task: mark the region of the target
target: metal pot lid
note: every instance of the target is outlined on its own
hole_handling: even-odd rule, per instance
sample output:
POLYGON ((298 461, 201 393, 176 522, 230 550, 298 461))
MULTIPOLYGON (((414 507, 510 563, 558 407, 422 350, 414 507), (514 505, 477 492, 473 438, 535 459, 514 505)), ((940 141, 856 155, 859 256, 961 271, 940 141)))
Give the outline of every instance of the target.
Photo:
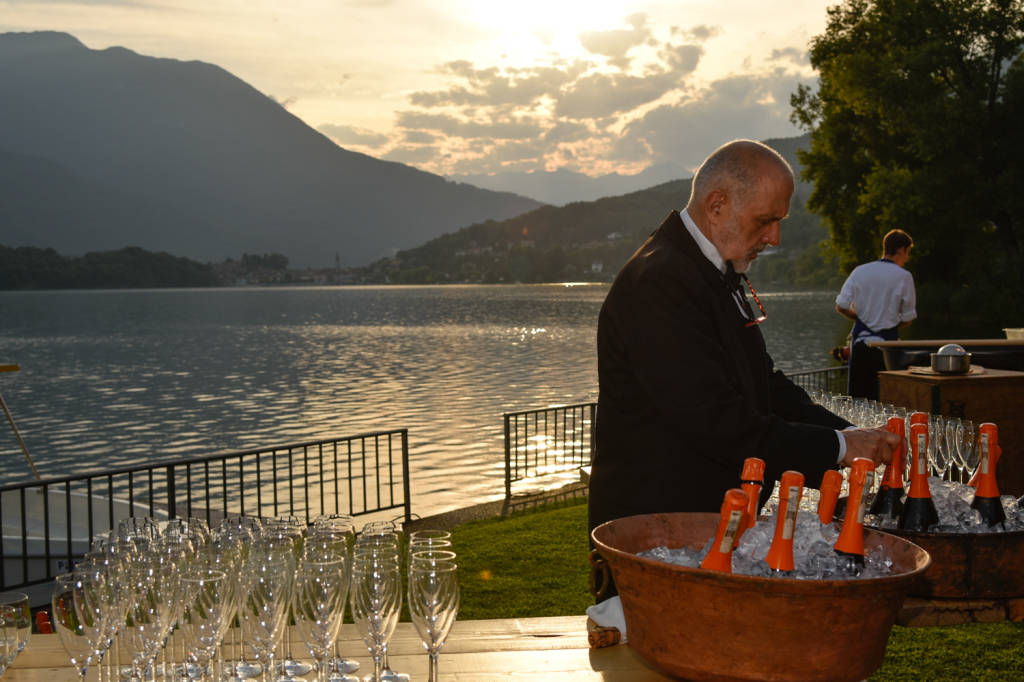
POLYGON ((937 353, 939 355, 943 355, 962 356, 967 355, 967 352, 960 344, 950 343, 940 347, 937 353))

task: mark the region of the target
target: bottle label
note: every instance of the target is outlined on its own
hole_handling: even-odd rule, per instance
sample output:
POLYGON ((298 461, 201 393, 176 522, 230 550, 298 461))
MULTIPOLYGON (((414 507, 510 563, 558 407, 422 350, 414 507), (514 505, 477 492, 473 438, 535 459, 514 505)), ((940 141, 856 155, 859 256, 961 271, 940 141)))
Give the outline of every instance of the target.
POLYGON ((981 461, 981 473, 985 475, 989 474, 989 434, 984 432, 981 436, 981 448, 982 452, 981 461))
POLYGON ((743 510, 731 510, 726 529, 719 547, 719 553, 730 553, 732 546, 734 537, 738 528, 743 515, 743 510))
POLYGON ((798 511, 799 499, 801 492, 801 487, 795 486, 790 486, 787 497, 787 506, 782 534, 782 538, 786 540, 792 539, 794 533, 796 518, 798 511))
POLYGON ((865 481, 861 493, 857 513, 857 524, 863 524, 864 516, 866 512, 867 505, 866 501, 873 484, 875 474, 872 470, 865 473, 865 481))
POLYGON ((917 475, 927 475, 927 441, 925 433, 919 433, 916 451, 917 475))

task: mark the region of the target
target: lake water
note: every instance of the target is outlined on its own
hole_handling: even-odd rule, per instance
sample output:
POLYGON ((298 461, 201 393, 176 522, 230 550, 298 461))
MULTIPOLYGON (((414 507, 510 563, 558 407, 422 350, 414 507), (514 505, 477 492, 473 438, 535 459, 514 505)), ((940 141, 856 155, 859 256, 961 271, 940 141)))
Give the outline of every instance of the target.
MULTIPOLYGON (((423 516, 503 496, 503 412, 597 399, 596 319, 608 285, 233 288, 184 290, 0 292, 0 361, 20 364, 20 372, 0 375, 0 389, 43 477, 167 459, 273 446, 386 429, 409 428, 413 512, 423 516)), ((849 327, 834 311, 834 292, 776 293, 760 293, 769 317, 762 329, 777 365, 786 371, 828 366, 830 348, 840 341, 849 327)), ((0 435, 0 483, 26 480, 32 475, 9 428, 0 435)))

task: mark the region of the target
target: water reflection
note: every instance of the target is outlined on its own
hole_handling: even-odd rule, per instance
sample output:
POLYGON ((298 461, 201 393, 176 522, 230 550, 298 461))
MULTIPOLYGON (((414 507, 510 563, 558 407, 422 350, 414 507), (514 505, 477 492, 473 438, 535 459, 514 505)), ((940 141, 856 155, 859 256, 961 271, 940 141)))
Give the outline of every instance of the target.
MULTIPOLYGON (((43 476, 398 428, 409 428, 413 509, 422 515, 500 496, 503 492, 503 412, 596 399, 596 320, 607 286, 525 286, 367 287, 70 292, 0 292, 0 349, 5 361, 20 363, 22 371, 2 377, 0 386, 43 476)), ((823 367, 844 323, 832 310, 832 294, 767 294, 772 318, 761 328, 781 368, 823 367)), ((0 442, 0 474, 6 482, 29 476, 12 437, 0 442)))

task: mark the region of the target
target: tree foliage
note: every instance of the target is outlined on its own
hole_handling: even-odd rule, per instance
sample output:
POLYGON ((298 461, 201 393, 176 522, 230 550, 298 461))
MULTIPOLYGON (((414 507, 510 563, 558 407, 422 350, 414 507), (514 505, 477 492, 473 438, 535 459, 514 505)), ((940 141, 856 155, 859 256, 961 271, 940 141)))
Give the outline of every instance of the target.
POLYGON ((991 332, 1024 321, 1022 238, 1024 170, 1024 0, 848 0, 830 9, 826 31, 811 42, 811 62, 821 77, 817 91, 803 85, 792 97, 793 121, 811 132, 811 148, 800 153, 805 178, 815 184, 808 206, 825 219, 843 270, 879 255, 882 234, 895 227, 906 229, 916 240, 910 267, 918 279, 919 313, 944 332, 991 332))

